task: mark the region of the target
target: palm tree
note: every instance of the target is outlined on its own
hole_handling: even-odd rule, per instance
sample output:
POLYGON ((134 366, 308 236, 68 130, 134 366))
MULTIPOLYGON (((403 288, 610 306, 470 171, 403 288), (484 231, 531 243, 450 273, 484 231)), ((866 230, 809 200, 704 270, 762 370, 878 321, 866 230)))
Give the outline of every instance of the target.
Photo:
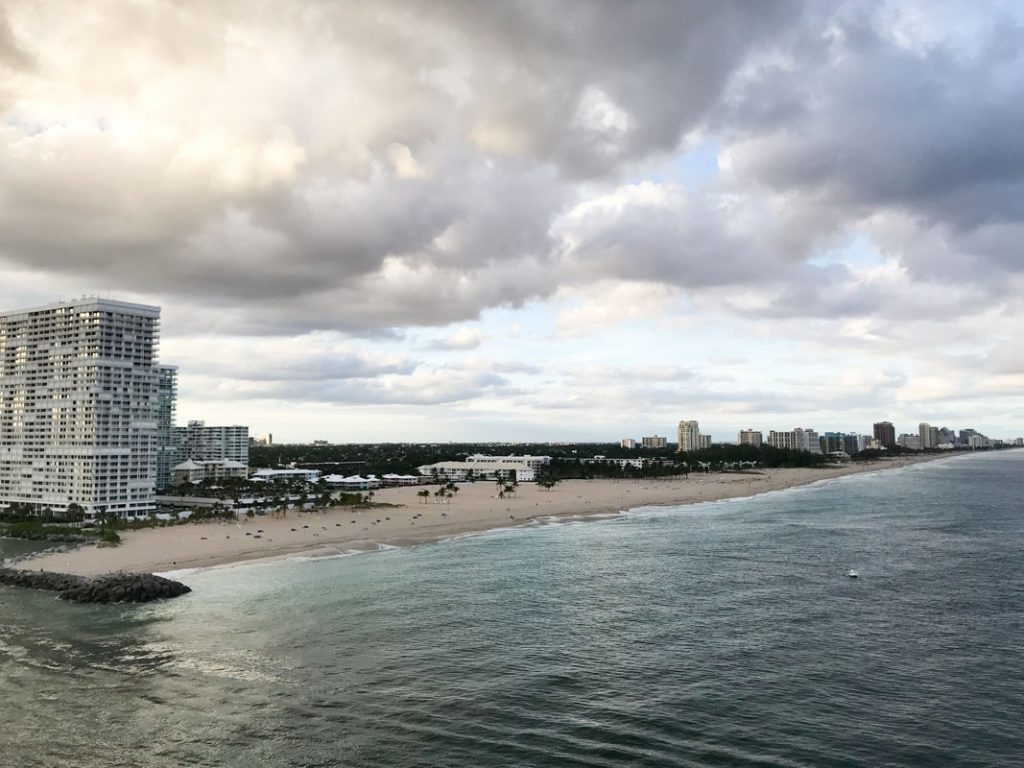
POLYGON ((423 489, 417 493, 417 496, 421 498, 423 503, 426 503, 429 498, 431 494, 429 490, 423 489))

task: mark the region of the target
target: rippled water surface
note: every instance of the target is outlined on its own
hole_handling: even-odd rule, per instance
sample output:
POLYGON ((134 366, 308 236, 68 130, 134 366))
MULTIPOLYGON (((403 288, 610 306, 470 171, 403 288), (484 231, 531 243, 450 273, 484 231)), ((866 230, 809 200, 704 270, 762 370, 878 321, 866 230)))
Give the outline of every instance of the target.
POLYGON ((864 475, 747 500, 639 512, 609 520, 499 533, 428 546, 331 560, 256 565, 188 574, 192 596, 144 607, 68 606, 46 594, 0 589, 0 764, 15 766, 877 766, 1024 766, 1024 451, 954 458, 901 471, 864 475))

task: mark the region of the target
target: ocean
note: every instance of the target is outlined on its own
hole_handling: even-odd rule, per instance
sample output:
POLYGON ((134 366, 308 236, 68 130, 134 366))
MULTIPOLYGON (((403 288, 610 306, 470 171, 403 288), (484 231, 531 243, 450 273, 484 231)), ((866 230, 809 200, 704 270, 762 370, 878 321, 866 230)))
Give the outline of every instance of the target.
POLYGON ((141 766, 453 766, 770 766, 778 768, 1024 766, 1024 451, 960 456, 892 471, 863 474, 742 500, 642 510, 594 522, 563 522, 357 556, 246 565, 180 575, 196 591, 178 600, 143 606, 82 606, 62 603, 49 594, 0 588, 0 765, 22 768, 141 766))

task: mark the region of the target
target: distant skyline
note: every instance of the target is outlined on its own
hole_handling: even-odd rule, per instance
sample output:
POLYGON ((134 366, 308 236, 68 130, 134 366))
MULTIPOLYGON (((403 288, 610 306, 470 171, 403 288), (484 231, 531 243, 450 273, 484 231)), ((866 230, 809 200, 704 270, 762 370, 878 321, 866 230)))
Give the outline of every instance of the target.
POLYGON ((870 432, 881 419, 910 434, 921 421, 1008 439, 1024 434, 1024 14, 1017 3, 920 2, 552 2, 199 3, 9 0, 0 9, 0 311, 93 294, 162 306, 160 362, 180 366, 178 423, 243 424, 280 442, 615 440, 657 433, 674 441, 679 420, 694 419, 717 440, 735 440, 739 429, 870 432))

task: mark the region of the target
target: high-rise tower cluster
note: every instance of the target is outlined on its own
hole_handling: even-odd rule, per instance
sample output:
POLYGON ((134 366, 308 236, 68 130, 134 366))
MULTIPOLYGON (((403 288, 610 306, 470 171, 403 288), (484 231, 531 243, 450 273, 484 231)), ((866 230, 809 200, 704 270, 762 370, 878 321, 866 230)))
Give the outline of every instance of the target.
POLYGON ((18 508, 34 512, 65 512, 75 504, 90 518, 105 514, 133 518, 155 511, 156 492, 176 482, 183 459, 190 463, 184 477, 194 482, 213 477, 246 477, 248 457, 248 427, 206 427, 202 421, 176 428, 177 367, 157 363, 160 307, 96 298, 84 298, 30 309, 0 312, 0 510, 18 508))

